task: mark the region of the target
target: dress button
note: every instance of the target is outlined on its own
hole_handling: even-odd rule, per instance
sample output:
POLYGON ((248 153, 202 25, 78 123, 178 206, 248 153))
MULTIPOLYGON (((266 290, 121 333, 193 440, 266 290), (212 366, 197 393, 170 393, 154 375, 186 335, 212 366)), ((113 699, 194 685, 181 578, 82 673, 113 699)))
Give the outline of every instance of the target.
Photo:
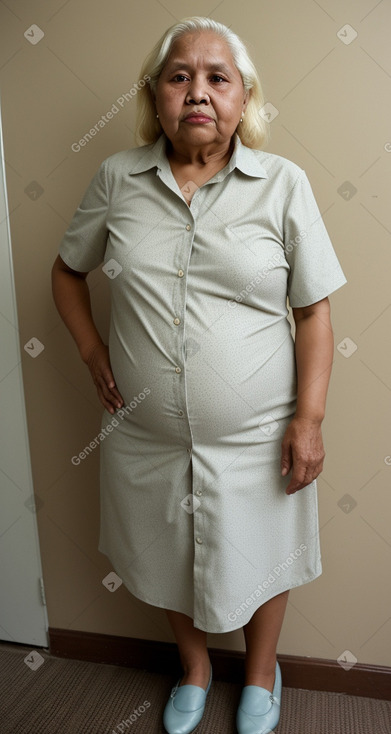
POLYGON ((186 225, 186 229, 188 232, 191 228, 191 225, 189 224, 186 225))
POLYGON ((180 324, 180 320, 177 316, 173 321, 173 322, 175 325, 179 325, 180 324))
POLYGON ((181 368, 177 366, 175 369, 176 373, 179 373, 177 374, 181 373, 181 368))
POLYGON ((198 537, 197 536, 196 541, 198 544, 202 544, 203 542, 202 538, 198 537))
POLYGON ((196 495, 198 496, 202 496, 202 491, 200 490, 196 490, 196 495))
POLYGON ((183 416, 184 415, 184 411, 182 410, 178 410, 178 414, 179 416, 183 416))
POLYGON ((180 269, 179 271, 178 269, 178 274, 177 272, 178 277, 183 277, 184 275, 184 271, 180 269))

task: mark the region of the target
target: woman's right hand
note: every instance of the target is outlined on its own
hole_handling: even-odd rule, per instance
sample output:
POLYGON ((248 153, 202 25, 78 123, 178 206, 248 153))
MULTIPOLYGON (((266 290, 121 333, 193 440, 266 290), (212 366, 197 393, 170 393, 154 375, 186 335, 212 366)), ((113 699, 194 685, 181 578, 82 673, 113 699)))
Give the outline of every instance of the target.
POLYGON ((121 408, 124 403, 123 399, 117 389, 111 367, 108 347, 103 342, 95 345, 89 350, 83 361, 87 364, 98 392, 98 396, 102 404, 109 413, 114 414, 115 410, 121 408))

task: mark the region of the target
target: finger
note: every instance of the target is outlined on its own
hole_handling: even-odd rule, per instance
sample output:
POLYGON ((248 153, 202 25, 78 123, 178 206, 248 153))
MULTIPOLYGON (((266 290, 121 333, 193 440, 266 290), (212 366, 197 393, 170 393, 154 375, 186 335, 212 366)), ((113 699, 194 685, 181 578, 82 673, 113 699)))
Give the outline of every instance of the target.
POLYGON ((119 409, 124 403, 124 401, 121 395, 117 389, 116 387, 115 387, 111 389, 111 392, 116 401, 116 405, 119 409))
POLYGON ((108 387, 106 383, 102 377, 98 378, 97 385, 98 394, 101 401, 106 408, 110 407, 111 408, 110 412, 114 412, 114 408, 119 408, 122 404, 117 396, 108 387))
POLYGON ((107 400, 109 400, 115 408, 121 408, 124 403, 123 399, 116 387, 110 388, 103 380, 102 385, 102 389, 107 400))
POLYGON ((100 401, 103 406, 109 413, 113 415, 115 413, 115 409, 113 405, 107 400, 106 399, 103 394, 99 389, 98 392, 98 396, 100 401))
POLYGON ((286 494, 292 494, 297 491, 309 485, 321 472, 321 466, 318 465, 315 467, 308 465, 303 464, 298 467, 294 468, 291 480, 286 489, 286 494))
POLYGON ((308 466, 304 463, 298 461, 293 460, 293 465, 292 476, 290 481, 286 489, 286 494, 291 494, 305 487, 310 481, 311 472, 308 466))
POLYGON ((114 398, 114 403, 117 408, 121 408, 124 403, 123 399, 118 390, 116 386, 113 374, 110 368, 106 367, 108 368, 102 370, 102 377, 106 386, 111 393, 114 398))
POLYGON ((107 386, 111 389, 115 387, 115 382, 113 374, 109 366, 106 366, 101 369, 101 375, 107 386))
POLYGON ((281 473, 284 477, 288 474, 292 466, 292 456, 291 451, 290 444, 286 442, 283 442, 281 448, 281 473))

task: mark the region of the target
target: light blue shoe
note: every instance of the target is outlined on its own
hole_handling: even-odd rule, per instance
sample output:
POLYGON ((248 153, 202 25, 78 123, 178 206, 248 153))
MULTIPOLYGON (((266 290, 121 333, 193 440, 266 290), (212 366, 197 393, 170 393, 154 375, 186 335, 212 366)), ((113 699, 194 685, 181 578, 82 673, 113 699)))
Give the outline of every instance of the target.
POLYGON ((275 680, 273 693, 262 687, 253 685, 244 686, 242 692, 237 712, 236 723, 238 734, 270 734, 278 724, 280 716, 280 712, 282 685, 281 673, 279 664, 276 662, 275 680))
POLYGON ((211 666, 209 682, 206 690, 199 686, 188 684, 179 687, 180 679, 172 689, 170 696, 163 713, 163 723, 168 734, 190 734, 197 726, 201 720, 205 709, 206 698, 210 688, 212 680, 212 666, 211 666))

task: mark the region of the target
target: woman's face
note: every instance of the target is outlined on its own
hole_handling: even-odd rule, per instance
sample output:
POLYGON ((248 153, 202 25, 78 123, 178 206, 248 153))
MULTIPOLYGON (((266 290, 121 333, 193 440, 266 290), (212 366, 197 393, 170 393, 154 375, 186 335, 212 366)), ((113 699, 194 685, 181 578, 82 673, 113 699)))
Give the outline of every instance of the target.
POLYGON ((223 144, 230 141, 248 101, 248 96, 245 92, 240 74, 235 65, 229 48, 225 41, 211 31, 206 32, 187 33, 174 42, 170 54, 158 80, 155 96, 156 108, 162 128, 172 143, 182 150, 188 148, 212 144, 223 144), (202 112, 212 118, 206 123, 185 121, 185 117, 192 111, 202 112))

